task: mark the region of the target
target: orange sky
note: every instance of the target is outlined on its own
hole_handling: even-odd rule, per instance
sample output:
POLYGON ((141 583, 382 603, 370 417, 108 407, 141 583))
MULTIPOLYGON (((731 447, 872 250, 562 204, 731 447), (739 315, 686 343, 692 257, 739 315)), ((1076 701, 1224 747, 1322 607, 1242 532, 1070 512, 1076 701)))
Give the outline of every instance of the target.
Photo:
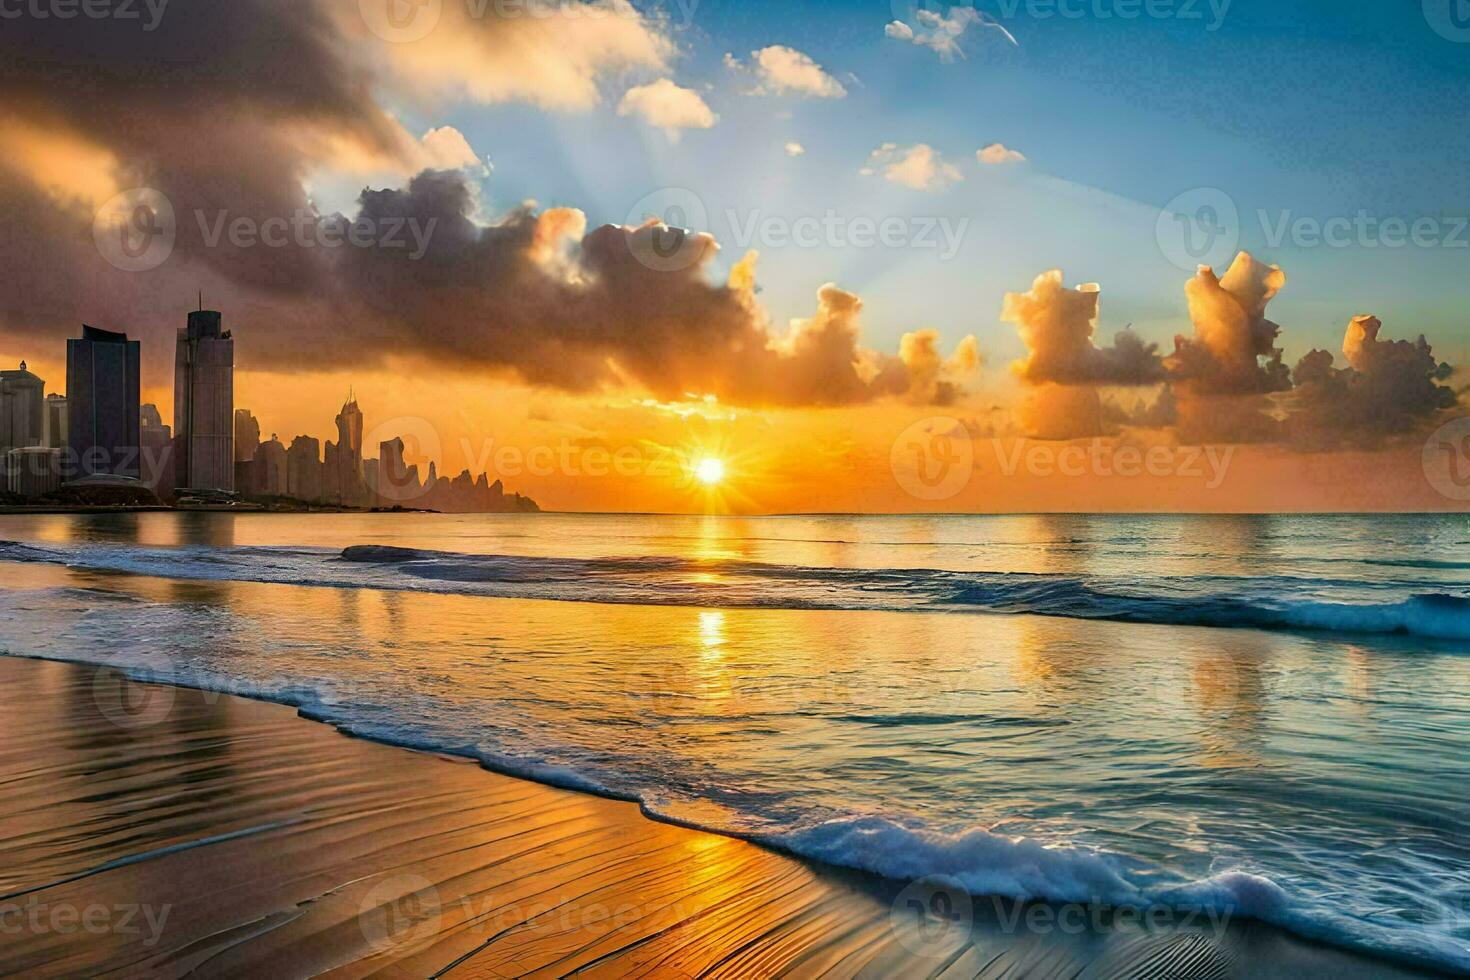
MULTIPOLYGON (((467 466, 503 479, 508 489, 531 495, 546 509, 684 512, 873 512, 1457 510, 1464 504, 1437 494, 1422 472, 1419 443, 1379 452, 1302 453, 1276 447, 1176 447, 1156 434, 1058 443, 1021 439, 1006 428, 1007 411, 979 409, 1010 393, 1004 387, 947 409, 889 401, 858 408, 753 410, 695 401, 664 405, 632 394, 573 396, 498 380, 406 369, 380 373, 279 375, 241 370, 236 377, 236 404, 257 414, 264 438, 275 432, 287 443, 297 434, 334 438, 333 416, 351 386, 365 412, 368 452, 381 440, 400 435, 452 475, 467 466), (706 455, 725 460, 729 476, 715 492, 691 479, 690 465, 706 455), (968 460, 955 445, 959 425, 969 434, 968 460), (932 487, 912 480, 919 461, 926 466, 932 487), (912 424, 925 419, 941 420, 919 430, 917 459, 912 424), (951 437, 948 445, 931 443, 934 435, 951 437)), ((64 389, 62 363, 32 358, 29 366, 48 381, 48 391, 64 389)), ((143 394, 171 420, 171 392, 150 387, 143 394)))

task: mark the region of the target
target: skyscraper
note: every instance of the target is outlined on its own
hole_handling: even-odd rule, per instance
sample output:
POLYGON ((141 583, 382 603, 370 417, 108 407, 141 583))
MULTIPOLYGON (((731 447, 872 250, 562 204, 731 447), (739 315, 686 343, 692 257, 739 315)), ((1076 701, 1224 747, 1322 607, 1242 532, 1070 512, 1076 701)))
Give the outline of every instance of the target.
POLYGON ((44 381, 28 370, 25 362, 21 362, 18 370, 0 370, 0 455, 12 449, 41 446, 44 441, 45 400, 44 381))
POLYGON ((354 398, 349 394, 349 399, 343 406, 335 420, 338 436, 334 453, 329 453, 328 468, 334 471, 327 476, 327 482, 336 492, 336 499, 347 506, 356 506, 368 502, 363 476, 363 441, 364 416, 354 398))
POLYGON ((83 337, 67 341, 68 452, 64 472, 71 479, 97 475, 139 479, 140 344, 123 334, 83 325, 83 337))
POLYGON ((141 456, 140 479, 162 499, 172 498, 176 482, 174 466, 175 447, 169 426, 163 424, 161 414, 154 404, 143 404, 140 409, 139 443, 141 456))
POLYGON ((68 446, 68 401, 65 396, 54 393, 46 396, 44 412, 44 444, 47 448, 64 449, 68 446))
POLYGON ((234 452, 236 462, 247 462, 253 460, 260 441, 260 429, 259 422, 248 409, 235 409, 234 418, 234 452))
POLYGON ((189 313, 187 327, 178 333, 176 346, 174 420, 176 483, 179 490, 234 490, 233 340, 230 332, 222 331, 222 316, 219 312, 202 310, 189 313))
POLYGON ((287 451, 287 483, 289 495, 298 500, 315 503, 321 501, 323 484, 320 441, 316 438, 304 435, 295 437, 287 451))

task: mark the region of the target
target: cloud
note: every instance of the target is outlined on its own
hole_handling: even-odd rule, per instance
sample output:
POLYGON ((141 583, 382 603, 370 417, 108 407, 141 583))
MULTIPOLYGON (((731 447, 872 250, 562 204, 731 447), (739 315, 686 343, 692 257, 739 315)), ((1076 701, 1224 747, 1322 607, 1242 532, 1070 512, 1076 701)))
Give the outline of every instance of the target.
POLYGON ((1167 361, 1173 378, 1209 394, 1262 394, 1289 388, 1289 376, 1275 343, 1281 327, 1265 317, 1266 307, 1286 283, 1285 273, 1278 267, 1265 265, 1244 252, 1238 254, 1223 277, 1217 277, 1213 270, 1203 265, 1186 285, 1186 296, 1194 333, 1192 337, 1175 337, 1176 351, 1167 361))
POLYGON ((944 357, 939 347, 940 336, 937 330, 925 329, 904 334, 900 341, 899 360, 904 370, 903 386, 909 399, 926 404, 951 405, 964 393, 966 383, 979 371, 984 362, 975 335, 968 335, 961 340, 949 358, 944 357))
POLYGON ((650 125, 663 130, 672 142, 677 142, 683 129, 710 129, 718 122, 718 117, 695 90, 683 88, 666 78, 629 89, 625 94, 618 108, 619 116, 639 115, 650 125))
MULTIPOLYGON (((383 39, 368 29, 357 3, 322 0, 320 4, 334 14, 341 34, 353 41, 369 63, 383 66, 399 87, 427 100, 467 101, 484 104, 523 102, 556 111, 583 111, 602 103, 601 82, 630 71, 665 72, 676 50, 659 21, 642 14, 626 0, 560 0, 529 15, 524 8, 499 11, 497 4, 442 3, 435 28, 419 40, 383 39)), ((301 6, 318 7, 310 0, 301 0, 301 6)))
POLYGON ((1025 162, 1027 158, 1020 152, 1008 148, 1000 143, 994 143, 977 151, 976 156, 979 163, 987 165, 1000 165, 1025 162))
POLYGON ((784 150, 787 156, 792 157, 799 157, 805 155, 806 151, 805 147, 800 142, 790 141, 784 144, 784 150))
POLYGON ((489 174, 490 167, 475 152, 461 132, 450 125, 430 130, 419 140, 424 152, 418 169, 449 170, 467 168, 477 169, 481 174, 489 174))
POLYGON ((970 6, 951 7, 947 16, 931 10, 921 9, 915 14, 916 26, 900 20, 892 21, 885 26, 885 37, 926 47, 936 52, 941 60, 948 62, 957 57, 964 58, 965 54, 958 41, 973 26, 995 31, 1015 46, 1019 46, 1015 37, 998 21, 970 6))
POLYGON ((1203 265, 1184 288, 1194 332, 1191 337, 1175 336, 1175 352, 1164 360, 1175 392, 1181 437, 1191 442, 1259 442, 1279 439, 1280 422, 1266 396, 1291 388, 1290 374, 1275 343, 1281 328, 1265 316, 1266 307, 1287 282, 1280 267, 1266 265, 1241 251, 1222 278, 1203 265))
MULTIPOLYGON (((403 87, 404 66, 362 34, 362 23, 323 1, 238 0, 230 4, 181 4, 152 33, 120 32, 109 22, 23 18, 0 32, 0 132, 8 150, 0 159, 0 206, 8 231, 0 240, 0 333, 25 350, 56 346, 84 321, 127 331, 144 342, 148 384, 166 383, 174 330, 201 290, 237 333, 242 369, 272 372, 398 365, 402 370, 506 372, 546 387, 579 391, 629 387, 671 401, 699 391, 736 405, 843 404, 941 391, 927 364, 913 373, 901 358, 862 345, 858 298, 831 285, 819 290, 816 312, 792 331, 774 330, 756 297, 754 256, 739 261, 727 282, 714 281, 715 240, 658 225, 589 227, 581 210, 527 205, 489 222, 483 217, 467 139, 448 126, 415 138, 377 101, 380 92, 396 98, 516 98, 564 108, 582 107, 598 95, 595 83, 617 66, 655 64, 664 52, 647 23, 629 12, 596 29, 571 27, 555 41, 503 18, 461 23, 456 4, 444 4, 445 23, 420 43, 449 59, 440 72, 403 87), (93 212, 117 190, 150 186, 169 201, 177 220, 173 250, 153 269, 129 273, 108 263, 93 240, 93 212), (419 163, 434 165, 410 180, 364 190, 351 214, 319 213, 308 198, 304 182, 324 168, 399 171, 419 163), (527 82, 490 83, 507 65, 486 61, 487 89, 462 74, 460 32, 479 58, 498 51, 527 70, 527 82), (239 220, 255 227, 278 223, 279 246, 211 236, 239 220), (649 260, 671 241, 683 250, 673 268, 649 260), (558 93, 526 90, 551 76, 569 81, 558 93), (361 232, 367 246, 340 244, 361 232)), ((706 121, 675 85, 654 83, 628 105, 664 128, 706 121)))
POLYGON ((1062 271, 1052 270, 1037 277, 1028 293, 1006 293, 1000 320, 1016 325, 1029 352, 1026 358, 1012 366, 1015 374, 1028 384, 1143 386, 1160 382, 1164 379, 1163 365, 1155 344, 1146 344, 1129 329, 1116 334, 1113 347, 1097 348, 1093 342, 1099 306, 1100 286, 1088 283, 1074 289, 1063 286, 1062 271))
POLYGON ((924 143, 901 149, 895 143, 885 143, 871 153, 866 166, 859 172, 864 175, 881 175, 891 182, 917 190, 936 191, 965 178, 958 168, 944 160, 934 148, 924 143))
POLYGON ((749 94, 762 95, 795 95, 819 98, 843 98, 847 93, 845 87, 805 53, 783 45, 772 45, 753 52, 748 67, 727 52, 724 59, 726 66, 734 70, 753 72, 756 84, 749 94))
POLYGON ((1441 413, 1457 404, 1456 392, 1439 382, 1448 380, 1453 372, 1449 364, 1438 362, 1422 334, 1415 342, 1379 340, 1382 322, 1374 316, 1357 316, 1349 323, 1342 346, 1348 367, 1336 370, 1332 353, 1314 349, 1300 360, 1292 372, 1296 386, 1291 399, 1287 427, 1293 441, 1306 448, 1329 449, 1341 446, 1372 447, 1393 436, 1410 434, 1433 427, 1441 413))
POLYGON ((1453 369, 1435 359, 1427 340, 1380 340, 1381 321, 1368 315, 1351 321, 1342 346, 1348 366, 1337 370, 1331 353, 1314 349, 1288 373, 1277 344, 1281 328, 1265 316, 1268 305, 1287 282, 1283 271, 1241 252, 1222 278, 1205 266, 1186 285, 1187 308, 1195 330, 1190 337, 1176 336, 1174 353, 1165 358, 1129 330, 1118 333, 1111 348, 1097 348, 1093 342, 1100 292, 1096 284, 1065 288, 1059 270, 1041 274, 1028 292, 1007 294, 1000 319, 1017 325, 1029 355, 1012 368, 1028 389, 1018 412, 1025 429, 1037 438, 1065 439, 1106 434, 1123 426, 1172 430, 1183 443, 1274 442, 1311 450, 1373 447, 1393 438, 1417 435, 1440 421, 1443 413, 1459 404, 1456 392, 1447 385, 1453 369), (1100 396, 1103 387, 1161 385, 1152 401, 1140 398, 1129 411, 1100 396))

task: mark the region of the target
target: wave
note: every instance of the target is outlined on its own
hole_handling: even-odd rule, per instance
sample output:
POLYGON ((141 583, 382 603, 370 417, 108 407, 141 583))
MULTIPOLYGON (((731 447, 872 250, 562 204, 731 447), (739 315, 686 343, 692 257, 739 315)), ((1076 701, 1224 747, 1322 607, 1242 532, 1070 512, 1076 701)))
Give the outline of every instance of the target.
POLYGON ((1238 577, 1220 576, 1118 577, 898 568, 817 567, 670 556, 559 558, 450 552, 366 544, 335 550, 303 548, 151 548, 111 545, 55 547, 0 541, 0 561, 60 563, 74 568, 189 579, 249 581, 327 587, 422 591, 495 597, 649 605, 1024 614, 1145 624, 1412 636, 1440 640, 1470 640, 1470 594, 1448 591, 1442 582, 1377 583, 1284 576, 1238 577))
POLYGON ((1222 927, 1233 919, 1257 919, 1304 937, 1354 951, 1439 970, 1470 971, 1470 947, 1429 926, 1390 926, 1341 912, 1329 902, 1301 897, 1269 878, 1241 869, 1192 880, 1124 855, 1079 844, 1049 842, 977 828, 957 833, 936 832, 919 820, 868 813, 815 816, 797 826, 764 831, 711 817, 716 807, 685 808, 654 800, 645 792, 563 762, 495 752, 474 745, 434 737, 402 723, 387 724, 359 719, 352 705, 321 696, 306 684, 263 689, 222 674, 198 670, 157 669, 89 657, 44 656, 33 658, 85 663, 119 671, 136 680, 222 693, 288 705, 308 720, 330 725, 346 734, 400 747, 471 759, 490 771, 550 786, 635 803, 649 819, 745 840, 808 860, 876 875, 897 884, 924 881, 974 896, 1102 909, 1130 909, 1148 913, 1152 922, 1186 921, 1222 927))

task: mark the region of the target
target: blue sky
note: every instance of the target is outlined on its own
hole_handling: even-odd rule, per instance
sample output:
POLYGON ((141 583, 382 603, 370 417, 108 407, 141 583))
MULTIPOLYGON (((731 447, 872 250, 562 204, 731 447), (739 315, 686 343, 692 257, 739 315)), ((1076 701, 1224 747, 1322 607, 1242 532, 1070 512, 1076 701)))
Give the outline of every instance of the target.
MULTIPOLYGON (((1174 331, 1186 331, 1182 286, 1189 273, 1167 258, 1155 235, 1159 210, 1181 193, 1200 187, 1224 190, 1240 212, 1242 246, 1284 267, 1289 285, 1272 308, 1292 359, 1313 345, 1334 348, 1354 313, 1376 312, 1392 337, 1427 333, 1442 356, 1462 361, 1470 345, 1470 230, 1455 227, 1470 209, 1470 46, 1436 34, 1418 1, 1362 4, 1275 0, 1233 0, 1219 20, 1207 0, 1190 5, 1199 18, 1031 17, 1029 4, 982 3, 1020 42, 1014 48, 996 31, 972 27, 959 40, 967 56, 946 62, 928 48, 884 36, 896 10, 887 3, 769 3, 762 0, 700 0, 691 15, 672 0, 665 8, 680 54, 671 73, 675 83, 699 92, 720 121, 671 141, 661 131, 615 111, 623 89, 649 79, 606 80, 602 106, 585 112, 551 112, 523 105, 463 105, 436 116, 399 109, 410 128, 453 124, 495 167, 482 186, 487 214, 526 200, 580 207, 592 223, 627 221, 636 202, 660 188, 686 188, 704 205, 705 226, 724 243, 723 266, 740 257, 730 223, 824 215, 966 222, 959 253, 945 261, 933 249, 775 246, 760 241, 762 297, 778 323, 810 313, 816 288, 830 279, 864 297, 866 341, 883 350, 904 331, 932 325, 950 341, 974 331, 994 364, 1021 352, 1012 330, 997 322, 1003 292, 1023 289, 1044 269, 1060 266, 1071 282, 1099 281, 1103 288, 1102 332, 1130 324, 1167 347, 1174 331), (1375 220, 1436 218, 1433 239, 1450 237, 1460 246, 1344 247, 1266 241, 1267 229, 1287 218, 1353 218, 1362 211, 1375 220), (749 79, 722 62, 777 43, 805 52, 848 90, 844 99, 748 95, 749 79), (938 190, 917 190, 858 173, 883 143, 931 146, 964 177, 938 190), (975 161, 976 150, 997 141, 1026 155, 1026 163, 989 168, 975 161), (806 154, 787 156, 788 141, 800 142, 806 154)), ((1073 9, 1114 9, 1115 0, 1087 0, 1073 9)))

